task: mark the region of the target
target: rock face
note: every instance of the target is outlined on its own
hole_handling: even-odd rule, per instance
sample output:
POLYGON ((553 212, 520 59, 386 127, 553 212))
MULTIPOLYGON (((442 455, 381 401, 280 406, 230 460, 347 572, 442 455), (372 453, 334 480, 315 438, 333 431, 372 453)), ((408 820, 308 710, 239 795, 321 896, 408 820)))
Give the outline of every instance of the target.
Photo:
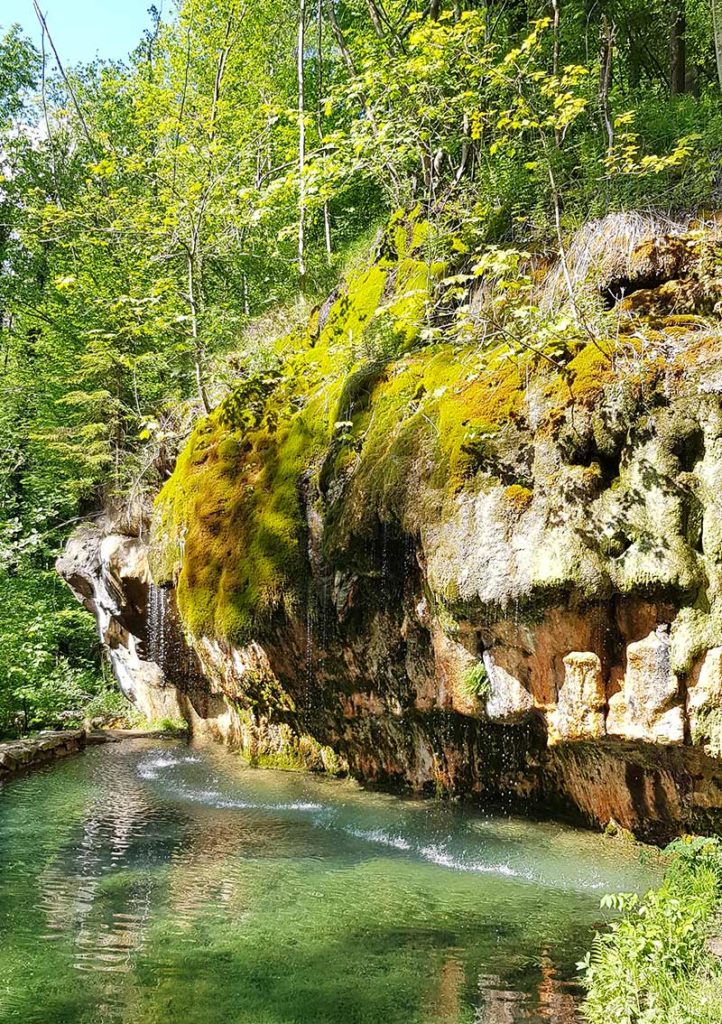
POLYGON ((717 757, 722 757, 722 648, 711 649, 697 664, 688 681, 687 698, 687 711, 691 736, 696 743, 701 743, 707 752, 717 757))
POLYGON ((164 673, 158 657, 154 658, 151 649, 152 604, 150 597, 153 588, 148 563, 147 546, 140 537, 115 532, 114 524, 105 520, 97 525, 83 527, 74 533, 56 567, 80 602, 95 615, 99 636, 105 647, 115 676, 123 693, 148 720, 179 719, 183 717, 176 686, 164 673))
MULTIPOLYGON (((338 337, 323 325, 253 415, 239 418, 231 401, 199 424, 158 500, 150 542, 99 527, 76 534, 58 568, 96 617, 120 684, 143 708, 173 707, 199 732, 241 748, 256 761, 350 771, 363 780, 471 795, 486 800, 551 806, 596 822, 615 821, 649 838, 722 825, 722 462, 722 342, 694 310, 709 311, 722 286, 702 275, 715 242, 685 237, 646 240, 597 287, 604 301, 620 308, 614 341, 578 343, 561 370, 530 362, 523 371, 501 351, 432 347, 380 366, 346 368, 341 387, 312 379, 338 337), (682 318, 665 304, 674 290, 687 304, 682 318), (650 333, 649 350, 638 347, 641 328, 650 333)), ((361 317, 353 295, 345 305, 361 317)), ((333 305, 326 323, 339 324, 333 305)))
POLYGON ((564 657, 564 680, 558 694, 556 715, 549 714, 549 742, 588 740, 600 740, 605 734, 605 719, 606 691, 601 662, 594 652, 572 652, 564 657))
POLYGON ((120 689, 149 722, 168 720, 188 722, 194 735, 239 747, 252 762, 322 771, 339 771, 345 767, 342 761, 307 735, 298 732, 282 718, 283 702, 273 695, 273 678, 264 652, 257 644, 238 651, 205 639, 194 647, 189 645, 178 616, 172 590, 162 590, 153 584, 149 567, 147 542, 139 532, 132 536, 119 532, 120 519, 108 517, 96 525, 85 525, 74 533, 56 567, 81 603, 95 616, 98 630, 120 689), (252 703, 246 693, 250 679, 256 680, 261 692, 252 703))
POLYGON ((665 627, 659 627, 644 639, 628 645, 626 652, 627 667, 623 678, 621 691, 610 696, 607 729, 609 735, 649 743, 670 744, 683 744, 685 734, 684 710, 681 704, 680 683, 671 666, 669 635, 665 627))

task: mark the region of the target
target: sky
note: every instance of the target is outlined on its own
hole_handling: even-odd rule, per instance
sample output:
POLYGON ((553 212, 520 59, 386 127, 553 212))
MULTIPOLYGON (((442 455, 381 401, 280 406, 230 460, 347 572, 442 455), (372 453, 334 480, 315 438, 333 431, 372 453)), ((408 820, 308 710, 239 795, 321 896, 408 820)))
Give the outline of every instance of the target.
MULTIPOLYGON (((63 63, 69 65, 82 61, 88 61, 97 56, 113 59, 124 58, 137 44, 145 28, 150 27, 150 18, 147 12, 153 0, 40 0, 40 6, 46 17, 49 29, 63 63)), ((0 0, 0 25, 4 31, 13 23, 18 22, 37 45, 41 38, 32 0, 0 0)), ((156 6, 162 10, 161 0, 155 0, 156 6)))

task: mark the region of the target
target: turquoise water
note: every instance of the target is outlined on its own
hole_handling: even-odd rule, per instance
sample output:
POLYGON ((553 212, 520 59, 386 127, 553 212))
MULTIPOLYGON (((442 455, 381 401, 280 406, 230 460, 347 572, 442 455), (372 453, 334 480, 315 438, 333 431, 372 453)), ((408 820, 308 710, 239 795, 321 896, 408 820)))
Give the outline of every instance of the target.
POLYGON ((486 816, 454 805, 366 792, 352 783, 246 768, 228 751, 154 741, 129 741, 104 747, 5 784, 0 790, 0 1021, 51 1024, 455 1024, 565 1024, 577 1020, 576 966, 601 918, 598 899, 606 891, 642 889, 656 882, 657 869, 624 844, 560 825, 486 816))

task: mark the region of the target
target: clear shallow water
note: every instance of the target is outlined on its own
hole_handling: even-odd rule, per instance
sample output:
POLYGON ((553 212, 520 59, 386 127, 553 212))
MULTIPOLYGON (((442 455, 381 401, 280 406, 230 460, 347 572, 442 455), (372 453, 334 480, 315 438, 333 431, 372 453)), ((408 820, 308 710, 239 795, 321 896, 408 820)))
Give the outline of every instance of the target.
POLYGON ((657 867, 640 863, 637 851, 601 837, 558 825, 484 816, 447 804, 365 792, 351 783, 247 769, 227 751, 151 741, 128 741, 90 750, 85 754, 0 787, 0 1021, 51 1024, 417 1024, 569 1024, 577 1021, 575 968, 602 917, 598 908, 602 892, 645 888, 657 881, 657 867))

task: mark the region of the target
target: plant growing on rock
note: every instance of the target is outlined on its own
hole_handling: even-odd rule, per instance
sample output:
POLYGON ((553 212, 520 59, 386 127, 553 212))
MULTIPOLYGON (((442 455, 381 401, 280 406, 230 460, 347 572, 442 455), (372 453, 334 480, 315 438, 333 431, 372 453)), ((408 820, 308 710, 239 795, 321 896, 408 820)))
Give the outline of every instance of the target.
POLYGON ((480 660, 473 665, 465 674, 462 680, 462 690, 469 697, 482 701, 488 698, 491 692, 490 680, 484 662, 480 660))

